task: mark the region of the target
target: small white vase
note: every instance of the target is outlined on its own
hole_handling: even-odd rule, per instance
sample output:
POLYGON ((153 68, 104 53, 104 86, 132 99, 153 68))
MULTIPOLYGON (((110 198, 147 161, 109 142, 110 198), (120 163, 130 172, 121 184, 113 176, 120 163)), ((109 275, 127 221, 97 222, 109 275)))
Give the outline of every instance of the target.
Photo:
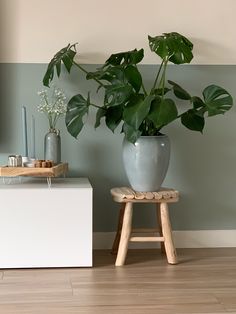
POLYGON ((170 155, 170 142, 168 136, 164 135, 158 136, 142 136, 133 144, 124 139, 123 144, 123 161, 125 170, 129 181, 132 188, 137 191, 147 192, 148 191, 157 191, 160 189, 161 185, 165 178, 167 171, 169 163, 170 155))

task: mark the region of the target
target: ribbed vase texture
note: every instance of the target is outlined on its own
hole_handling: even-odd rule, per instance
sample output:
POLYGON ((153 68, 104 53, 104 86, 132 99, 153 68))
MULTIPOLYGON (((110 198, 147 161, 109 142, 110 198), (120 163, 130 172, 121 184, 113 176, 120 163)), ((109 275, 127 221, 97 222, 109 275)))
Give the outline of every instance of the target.
POLYGON ((133 144, 124 139, 123 144, 123 161, 125 170, 129 181, 132 188, 137 191, 141 191, 145 192, 150 191, 158 191, 160 188, 165 178, 168 169, 170 156, 170 142, 168 136, 164 135, 159 136, 142 136, 133 144))
POLYGON ((61 141, 60 134, 59 130, 50 129, 48 133, 45 135, 44 142, 44 156, 45 160, 51 160, 56 164, 60 163, 61 159, 61 141))

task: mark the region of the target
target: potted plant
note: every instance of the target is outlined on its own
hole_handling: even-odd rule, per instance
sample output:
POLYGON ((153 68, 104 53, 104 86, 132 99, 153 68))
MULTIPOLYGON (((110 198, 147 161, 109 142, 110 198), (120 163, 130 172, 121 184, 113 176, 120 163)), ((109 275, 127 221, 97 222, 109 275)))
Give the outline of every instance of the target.
POLYGON ((66 97, 64 93, 61 89, 54 86, 51 90, 43 90, 38 93, 40 99, 40 103, 37 107, 38 111, 46 116, 48 120, 49 126, 49 130, 46 134, 44 138, 44 159, 53 161, 56 164, 60 163, 61 159, 61 144, 60 131, 56 127, 58 121, 61 116, 65 115, 67 109, 66 102, 66 97))
POLYGON ((70 72, 71 68, 75 66, 86 74, 86 79, 96 81, 98 85, 98 90, 104 89, 104 99, 101 105, 91 103, 89 93, 86 98, 80 94, 73 96, 68 102, 65 122, 69 133, 76 138, 83 128, 83 116, 89 113, 89 108, 94 106, 97 110, 95 128, 99 127, 101 119, 105 118, 106 126, 113 131, 121 124, 125 138, 123 156, 128 165, 125 165, 128 177, 133 188, 139 191, 151 191, 158 190, 165 176, 168 167, 170 147, 168 136, 161 133, 164 127, 178 118, 187 129, 202 132, 205 124, 205 117, 223 114, 233 106, 233 100, 229 92, 220 86, 210 85, 203 90, 202 97, 192 95, 175 82, 167 79, 167 67, 169 63, 179 64, 190 63, 193 57, 192 51, 193 45, 187 38, 177 32, 173 32, 154 37, 148 36, 150 49, 162 59, 151 89, 147 90, 138 67, 144 56, 143 49, 112 54, 101 67, 94 72, 89 72, 75 60, 76 50, 76 44, 70 44, 58 52, 49 63, 42 82, 48 87, 54 76, 55 70, 59 78, 61 71, 61 65, 64 64, 66 71, 70 72), (190 108, 179 114, 174 98, 188 102, 190 108))

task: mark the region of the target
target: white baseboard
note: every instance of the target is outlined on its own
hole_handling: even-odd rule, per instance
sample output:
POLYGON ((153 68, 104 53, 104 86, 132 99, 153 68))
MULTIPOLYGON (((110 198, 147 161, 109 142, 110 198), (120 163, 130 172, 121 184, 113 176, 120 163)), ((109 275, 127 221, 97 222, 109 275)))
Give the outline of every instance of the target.
MULTIPOLYGON (((236 247, 236 230, 199 230, 195 231, 173 231, 174 242, 176 248, 203 248, 226 247, 236 247)), ((93 236, 93 245, 94 249, 111 249, 113 241, 115 236, 115 232, 95 232, 93 236)), ((130 248, 155 248, 159 247, 159 243, 150 243, 130 243, 130 248)))

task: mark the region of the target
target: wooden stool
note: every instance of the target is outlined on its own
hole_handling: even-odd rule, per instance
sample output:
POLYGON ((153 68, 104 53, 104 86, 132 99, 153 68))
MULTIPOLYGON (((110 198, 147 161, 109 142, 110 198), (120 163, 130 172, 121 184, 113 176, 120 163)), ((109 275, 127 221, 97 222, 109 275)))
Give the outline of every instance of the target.
POLYGON ((129 242, 161 242, 161 250, 166 253, 168 264, 178 264, 177 256, 173 241, 171 225, 169 218, 168 203, 178 202, 179 192, 175 190, 164 188, 157 192, 137 192, 130 188, 124 187, 110 189, 114 201, 122 204, 120 211, 116 236, 112 248, 112 253, 117 255, 115 266, 120 266, 124 265, 129 242), (132 223, 133 203, 155 203, 157 206, 157 217, 158 229, 132 229, 132 223), (144 232, 151 233, 158 232, 160 236, 148 236, 150 237, 133 236, 134 233, 139 233, 144 232))

